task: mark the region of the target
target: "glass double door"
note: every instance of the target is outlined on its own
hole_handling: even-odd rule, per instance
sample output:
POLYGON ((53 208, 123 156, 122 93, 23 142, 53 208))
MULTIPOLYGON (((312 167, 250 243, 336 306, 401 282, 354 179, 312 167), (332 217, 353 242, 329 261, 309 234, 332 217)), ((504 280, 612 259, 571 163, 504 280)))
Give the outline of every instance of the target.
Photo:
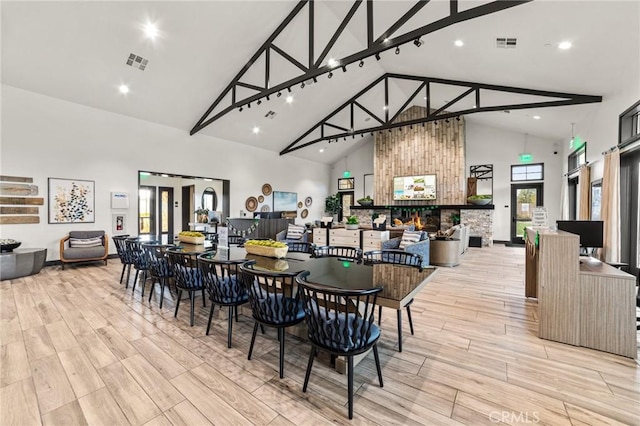
POLYGON ((173 188, 169 187, 139 186, 139 229, 138 231, 140 235, 155 235, 163 244, 172 243, 174 238, 173 231, 173 223, 174 219, 173 210, 173 188))
POLYGON ((536 207, 543 205, 543 183, 529 183, 527 184, 511 184, 511 215, 512 219, 511 228, 511 242, 515 244, 524 244, 524 231, 526 227, 532 226, 533 214, 536 207))

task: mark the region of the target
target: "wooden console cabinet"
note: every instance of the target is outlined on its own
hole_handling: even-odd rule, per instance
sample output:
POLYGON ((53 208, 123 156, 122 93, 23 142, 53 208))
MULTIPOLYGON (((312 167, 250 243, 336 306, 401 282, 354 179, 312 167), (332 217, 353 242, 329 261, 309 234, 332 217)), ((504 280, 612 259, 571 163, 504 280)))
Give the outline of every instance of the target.
POLYGON ((526 261, 525 296, 538 299, 539 337, 564 343, 596 349, 629 357, 636 358, 637 354, 635 315, 635 278, 594 258, 579 257, 579 236, 566 232, 527 228, 526 245, 526 261))

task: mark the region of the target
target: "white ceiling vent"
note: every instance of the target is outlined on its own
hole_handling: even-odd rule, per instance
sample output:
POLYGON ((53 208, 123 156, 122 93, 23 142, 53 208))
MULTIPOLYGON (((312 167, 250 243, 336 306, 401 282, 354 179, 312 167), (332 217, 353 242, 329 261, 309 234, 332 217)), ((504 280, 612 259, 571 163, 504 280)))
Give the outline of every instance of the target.
POLYGON ((265 114, 265 118, 273 119, 277 114, 277 113, 271 110, 266 113, 268 114, 265 114))
POLYGON ((126 64, 142 71, 144 71, 148 63, 148 60, 140 56, 130 53, 130 54, 127 59, 126 64))
POLYGON ((515 48, 517 43, 517 39, 515 38, 509 38, 499 37, 497 38, 496 39, 496 47, 499 48, 515 48))

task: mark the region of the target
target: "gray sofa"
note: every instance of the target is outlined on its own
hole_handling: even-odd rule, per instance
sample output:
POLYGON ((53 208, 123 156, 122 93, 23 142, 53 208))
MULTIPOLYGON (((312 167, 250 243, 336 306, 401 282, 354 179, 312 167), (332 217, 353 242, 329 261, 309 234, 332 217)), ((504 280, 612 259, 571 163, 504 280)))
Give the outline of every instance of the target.
POLYGON ((60 258, 63 270, 67 263, 72 263, 96 261, 104 261, 105 266, 107 264, 108 250, 108 238, 105 232, 101 231, 72 231, 60 240, 60 258))

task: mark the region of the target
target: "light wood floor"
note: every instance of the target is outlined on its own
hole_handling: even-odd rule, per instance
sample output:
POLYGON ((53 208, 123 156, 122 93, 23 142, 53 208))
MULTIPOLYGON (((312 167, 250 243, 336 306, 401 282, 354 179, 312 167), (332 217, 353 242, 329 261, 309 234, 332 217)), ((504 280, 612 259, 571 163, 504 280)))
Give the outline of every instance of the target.
POLYGON ((204 336, 208 309, 199 304, 195 327, 188 326, 188 305, 181 306, 177 320, 173 316, 173 303, 169 297, 160 311, 155 297, 151 304, 118 283, 121 267, 117 258, 106 267, 98 264, 66 268, 48 267, 35 276, 0 283, 1 398, 0 425, 56 424, 155 425, 255 424, 260 425, 373 424, 454 424, 537 423, 554 425, 603 424, 640 424, 640 368, 634 360, 583 348, 537 339, 536 302, 524 299, 524 249, 499 246, 491 248, 471 248, 457 268, 443 268, 412 305, 416 334, 411 337, 405 317, 404 353, 396 352, 396 313, 385 308, 379 345, 385 388, 378 388, 372 354, 355 369, 355 416, 351 423, 346 416, 346 377, 331 370, 322 356, 315 364, 307 394, 301 390, 310 345, 287 334, 285 379, 277 378, 278 346, 274 329, 257 338, 253 361, 246 358, 253 322, 244 314, 234 326, 234 348, 226 349, 226 320, 215 317, 210 336, 204 336))

